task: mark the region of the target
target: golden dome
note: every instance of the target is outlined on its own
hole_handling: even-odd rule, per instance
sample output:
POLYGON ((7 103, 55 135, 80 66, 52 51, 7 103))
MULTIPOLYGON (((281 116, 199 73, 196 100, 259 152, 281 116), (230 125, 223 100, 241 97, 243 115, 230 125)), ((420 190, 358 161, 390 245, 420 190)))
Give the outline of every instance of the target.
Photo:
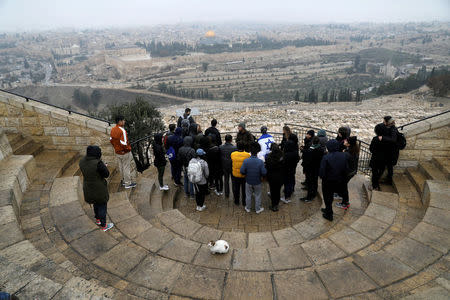
POLYGON ((215 37, 215 32, 211 30, 210 30, 206 32, 205 37, 210 38, 211 38, 215 37))

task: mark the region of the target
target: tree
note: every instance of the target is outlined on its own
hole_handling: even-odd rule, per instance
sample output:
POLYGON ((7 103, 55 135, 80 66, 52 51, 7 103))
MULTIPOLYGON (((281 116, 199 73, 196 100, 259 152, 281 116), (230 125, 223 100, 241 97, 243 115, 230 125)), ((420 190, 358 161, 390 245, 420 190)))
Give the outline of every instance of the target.
POLYGON ((27 59, 24 59, 24 68, 27 69, 30 67, 29 63, 28 63, 27 59))
POLYGON ((93 106, 97 108, 99 104, 100 100, 102 96, 101 92, 98 90, 96 89, 92 91, 91 96, 91 102, 93 106))
POLYGON ((327 102, 328 100, 328 90, 327 90, 322 94, 322 98, 321 101, 323 102, 327 102))
POLYGON ((297 90, 294 97, 294 100, 298 102, 299 100, 300 102, 300 95, 298 90, 297 90))
POLYGON ((361 92, 359 88, 356 93, 356 97, 355 99, 356 103, 360 103, 361 101, 361 92))
POLYGON ((159 90, 164 93, 165 92, 167 91, 167 84, 163 82, 161 83, 159 83, 158 86, 158 90, 159 90))
POLYGON ((130 141, 134 141, 140 138, 148 137, 150 138, 141 143, 138 143, 132 146, 132 152, 138 171, 141 172, 150 166, 149 152, 152 138, 155 133, 164 131, 164 126, 161 114, 155 107, 138 95, 135 100, 135 102, 109 106, 99 114, 102 117, 114 122, 116 116, 121 115, 126 119, 125 127, 130 141))
POLYGON ((203 62, 202 64, 202 68, 203 72, 207 72, 209 63, 207 62, 203 62))

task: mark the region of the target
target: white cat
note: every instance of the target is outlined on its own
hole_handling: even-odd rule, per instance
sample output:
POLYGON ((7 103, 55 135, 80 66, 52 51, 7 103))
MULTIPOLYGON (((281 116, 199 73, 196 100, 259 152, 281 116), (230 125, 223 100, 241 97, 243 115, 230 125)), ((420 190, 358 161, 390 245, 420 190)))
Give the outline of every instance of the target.
POLYGON ((220 253, 223 254, 227 253, 229 250, 229 243, 224 240, 217 240, 216 242, 212 241, 209 242, 208 245, 212 254, 220 253))

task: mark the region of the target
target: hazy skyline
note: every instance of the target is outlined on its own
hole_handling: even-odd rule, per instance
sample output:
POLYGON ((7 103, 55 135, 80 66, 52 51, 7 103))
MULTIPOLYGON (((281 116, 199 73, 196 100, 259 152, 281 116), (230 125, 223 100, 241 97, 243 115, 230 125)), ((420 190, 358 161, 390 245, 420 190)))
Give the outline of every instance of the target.
POLYGON ((80 0, 76 1, 56 0, 41 0, 37 1, 23 0, 0 0, 0 32, 11 31, 43 30, 68 27, 77 28, 132 27, 161 24, 222 22, 303 23, 401 22, 446 21, 450 21, 450 0, 442 0, 421 1, 415 0, 378 1, 352 0, 339 1, 335 0, 297 1, 283 1, 251 0, 247 1, 227 0, 229 1, 179 0, 148 1, 140 0, 80 0))

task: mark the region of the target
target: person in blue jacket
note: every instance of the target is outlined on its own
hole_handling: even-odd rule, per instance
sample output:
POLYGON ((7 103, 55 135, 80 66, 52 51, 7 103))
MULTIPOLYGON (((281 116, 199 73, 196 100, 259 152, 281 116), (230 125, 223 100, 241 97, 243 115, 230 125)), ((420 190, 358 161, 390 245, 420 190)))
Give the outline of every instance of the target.
POLYGON ((246 187, 246 204, 245 209, 249 214, 251 207, 251 202, 253 192, 255 197, 255 209, 257 214, 261 213, 265 209, 261 205, 262 179, 262 177, 266 175, 267 171, 264 165, 264 162, 257 157, 257 155, 260 150, 260 145, 256 142, 251 142, 250 147, 251 157, 245 159, 240 169, 240 174, 245 175, 246 187))

